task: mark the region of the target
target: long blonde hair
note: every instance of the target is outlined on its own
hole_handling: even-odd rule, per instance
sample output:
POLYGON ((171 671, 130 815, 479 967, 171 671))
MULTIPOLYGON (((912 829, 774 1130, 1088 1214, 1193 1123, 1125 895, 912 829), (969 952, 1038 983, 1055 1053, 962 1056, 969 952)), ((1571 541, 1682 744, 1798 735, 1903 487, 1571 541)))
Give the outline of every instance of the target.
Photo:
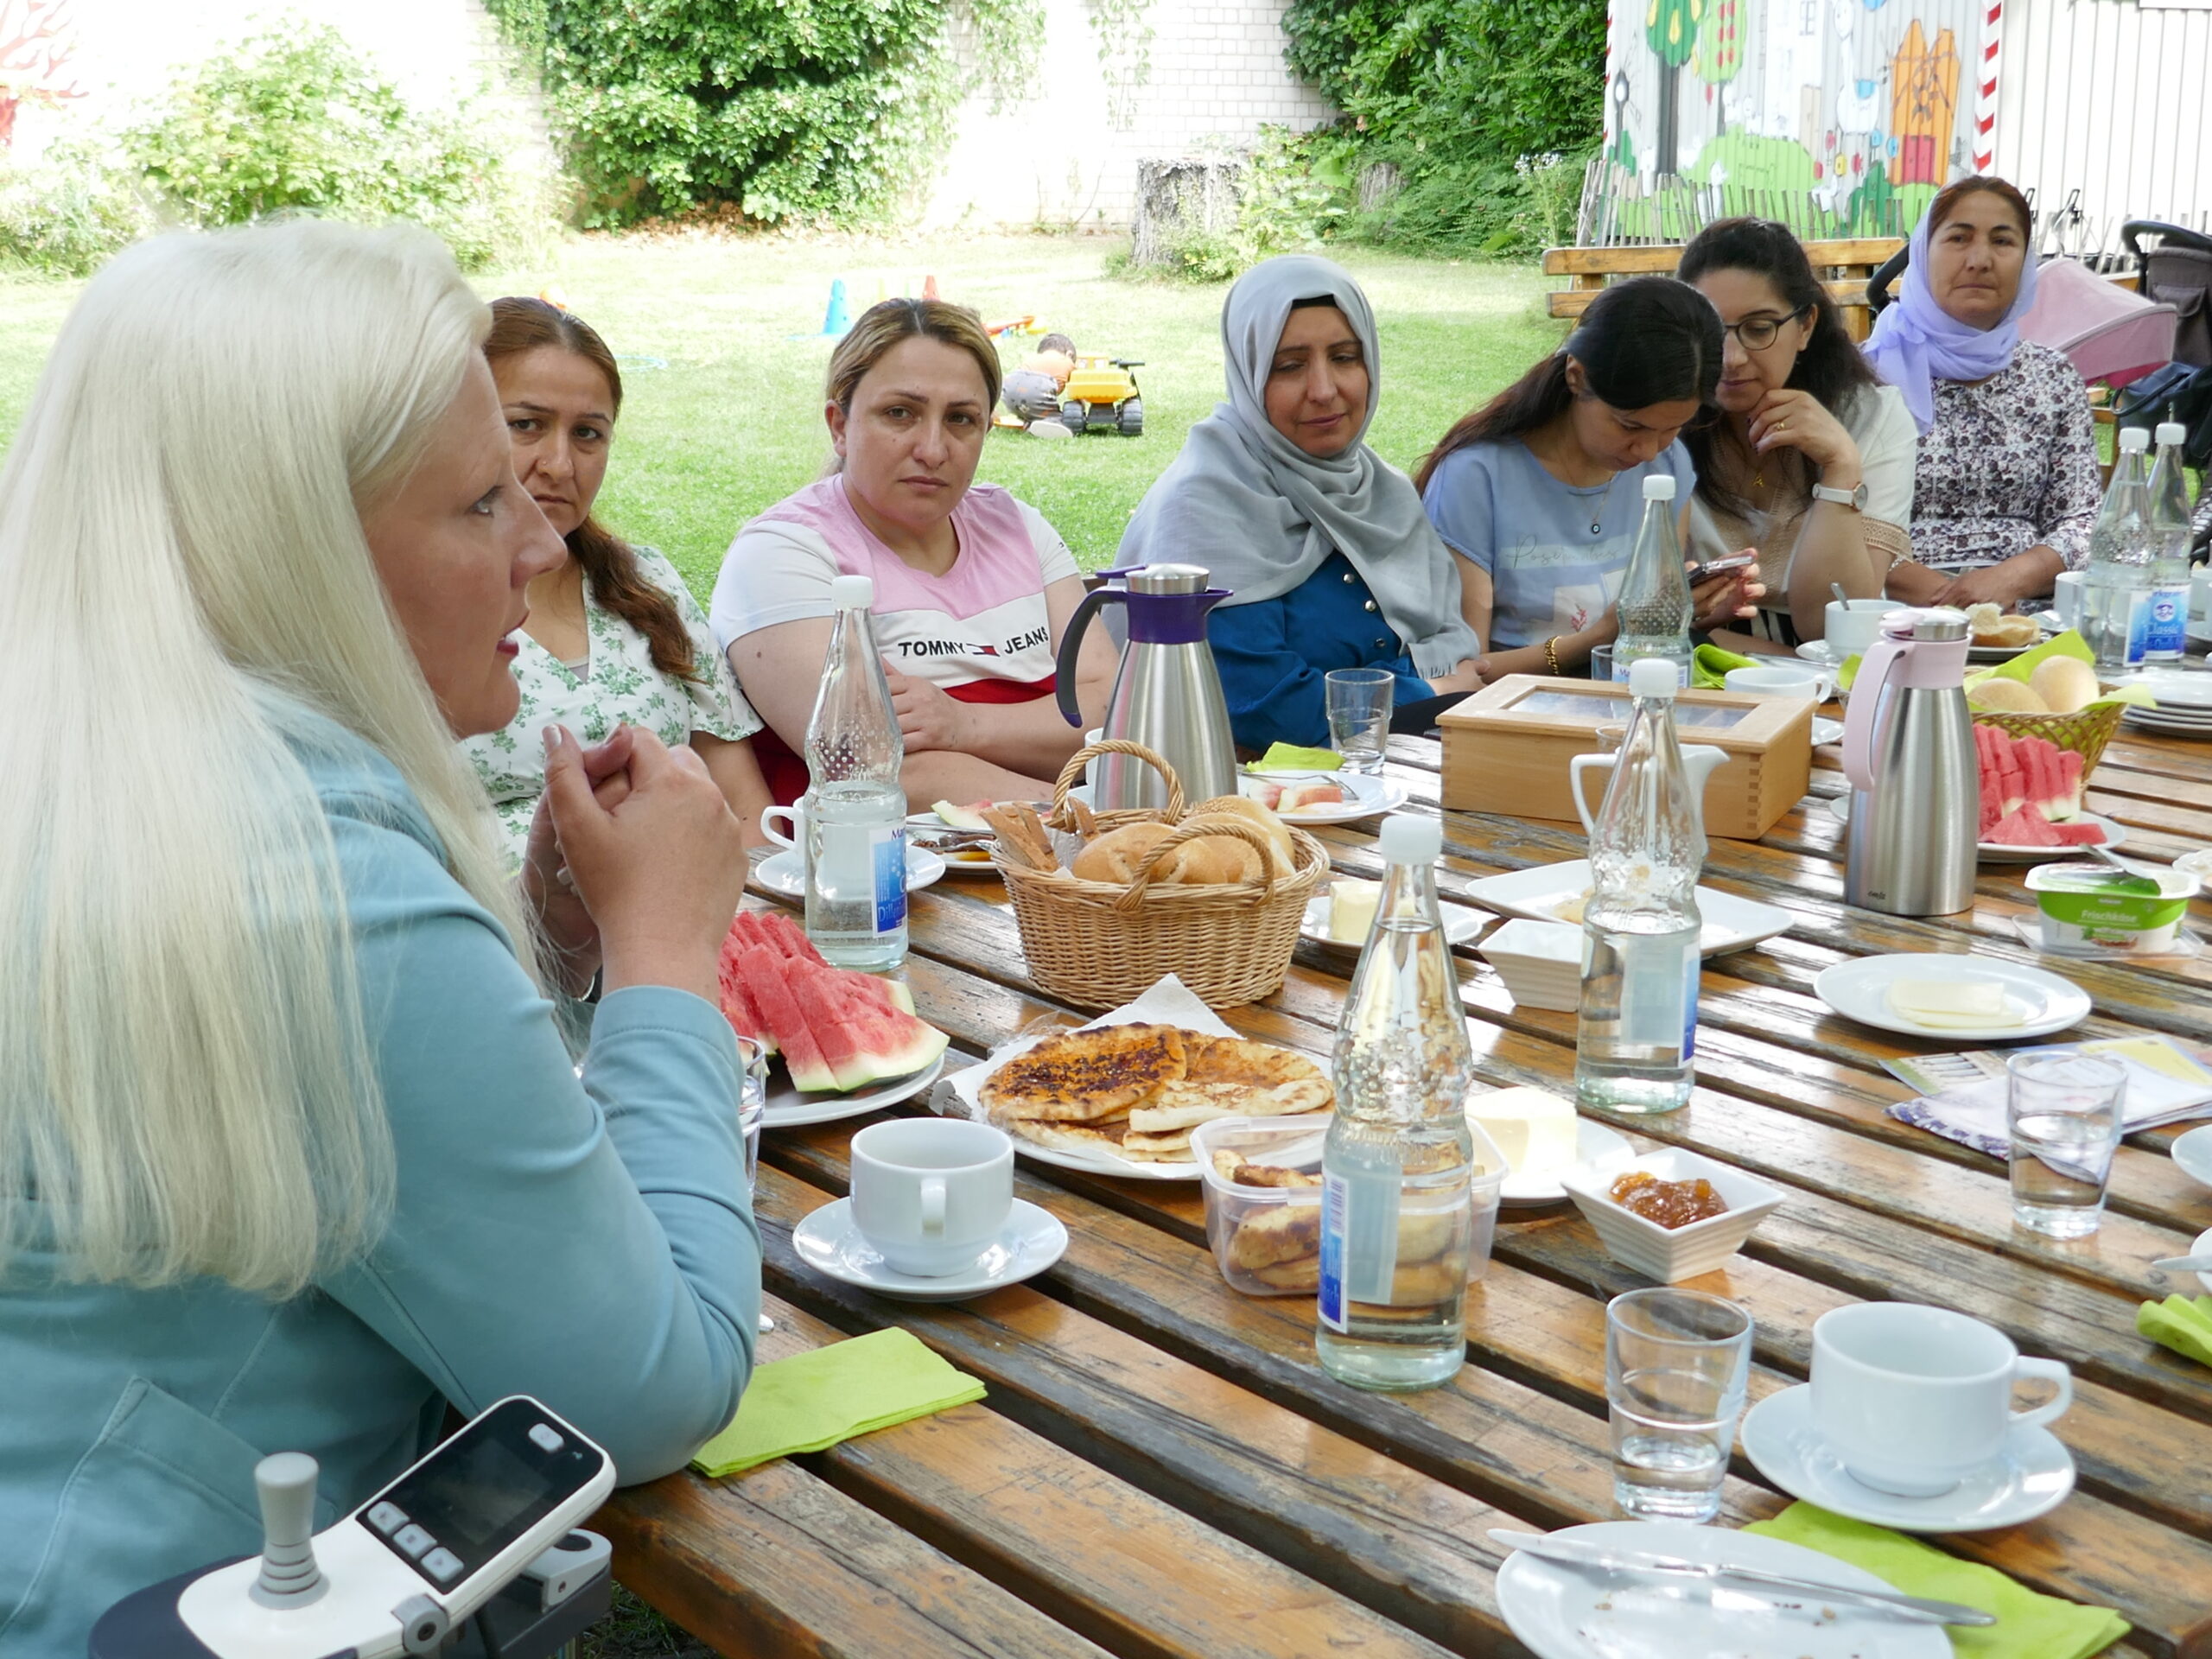
POLYGON ((286 1295, 372 1243, 391 1206, 394 1167, 332 835, 299 753, 321 715, 375 747, 420 800, 457 880, 505 927, 526 965, 533 951, 475 784, 395 622, 371 563, 359 514, 404 481, 476 356, 487 315, 428 232, 302 221, 156 238, 122 253, 87 285, 60 332, 0 479, 0 691, 13 784, 0 795, 0 936, 10 955, 0 991, 0 1271, 28 1244, 56 1251, 70 1275, 153 1286, 207 1274, 257 1292, 286 1295))

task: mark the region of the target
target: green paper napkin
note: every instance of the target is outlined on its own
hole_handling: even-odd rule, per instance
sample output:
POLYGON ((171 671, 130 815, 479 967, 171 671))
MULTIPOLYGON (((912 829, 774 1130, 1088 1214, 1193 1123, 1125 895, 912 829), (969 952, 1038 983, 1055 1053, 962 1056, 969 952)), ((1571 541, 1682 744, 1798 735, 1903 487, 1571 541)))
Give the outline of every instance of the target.
POLYGON ((1996 1615, 1999 1623, 1985 1627, 1946 1626, 1957 1659, 2089 1659, 2128 1633, 2129 1624, 2109 1609, 2088 1606, 2033 1592, 1992 1567, 1956 1559, 1898 1533, 1845 1518, 1799 1501, 1775 1518, 1743 1529, 1801 1545, 1865 1569, 1904 1593, 1966 1604, 1996 1615))
POLYGON ((2202 1364, 2212 1365, 2212 1297, 2189 1298, 2175 1294, 2161 1302, 2145 1302, 2139 1310, 2136 1323, 2139 1334, 2202 1364))
POLYGON ((1254 772, 1331 772, 1341 769, 1343 757, 1333 750, 1319 747, 1306 747, 1277 741, 1256 761, 1251 763, 1248 769, 1254 772))
POLYGON ((960 1372, 902 1328, 890 1327, 758 1367, 732 1421, 695 1455, 691 1466, 710 1478, 729 1475, 785 1455, 823 1450, 844 1440, 984 1398, 983 1383, 960 1372))
POLYGON ((1696 647, 1693 654, 1691 684, 1694 689, 1725 690, 1725 675, 1732 669, 1758 665, 1756 658, 1732 652, 1716 645, 1707 644, 1696 647))

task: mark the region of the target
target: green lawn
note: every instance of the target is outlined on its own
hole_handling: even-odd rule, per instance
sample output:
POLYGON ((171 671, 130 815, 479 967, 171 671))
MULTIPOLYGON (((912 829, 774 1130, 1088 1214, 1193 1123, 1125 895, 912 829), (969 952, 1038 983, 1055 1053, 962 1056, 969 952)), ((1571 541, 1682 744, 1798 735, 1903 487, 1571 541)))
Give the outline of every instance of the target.
MULTIPOLYGON (((818 410, 830 340, 795 337, 820 328, 832 276, 848 275, 857 309, 875 298, 875 282, 935 274, 944 296, 974 305, 990 321, 1030 312, 1086 348, 1138 358, 1148 429, 1135 441, 1102 434, 1061 444, 995 432, 981 474, 1014 490, 1053 521, 1088 569, 1109 562, 1129 512, 1177 451, 1184 431, 1222 395, 1217 315, 1224 289, 1109 279, 1103 267, 1118 243, 1104 238, 1004 237, 899 242, 572 238, 548 269, 512 272, 479 284, 486 294, 533 293, 555 282, 623 358, 662 359, 666 367, 626 366, 627 398, 601 512, 621 534, 662 547, 703 594, 733 534, 749 517, 817 475, 829 451, 818 410)), ((1351 253, 1343 256, 1367 288, 1381 321, 1384 397, 1372 440, 1389 460, 1409 467, 1456 416, 1557 344, 1561 330, 1541 317, 1541 277, 1532 269, 1351 253)), ((0 436, 11 435, 73 288, 46 283, 0 281, 0 436)))

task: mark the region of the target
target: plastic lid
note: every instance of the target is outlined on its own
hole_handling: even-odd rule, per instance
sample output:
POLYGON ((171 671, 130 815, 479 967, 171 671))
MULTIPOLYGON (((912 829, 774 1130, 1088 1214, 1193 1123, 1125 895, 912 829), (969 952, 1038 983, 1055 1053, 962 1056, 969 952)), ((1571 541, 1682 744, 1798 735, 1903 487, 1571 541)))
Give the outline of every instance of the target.
POLYGON ((830 597, 833 606, 840 610, 849 609, 867 610, 872 608, 874 595, 874 583, 871 577, 859 575, 842 575, 833 578, 830 586, 830 597))
POLYGON ((1442 849, 1442 825, 1440 818, 1399 812, 1383 818, 1379 835, 1377 846, 1382 857, 1390 863, 1426 865, 1433 863, 1440 855, 1442 849))
POLYGON ((2148 449, 2151 441, 2151 433, 2140 427, 2125 427, 2120 429, 2119 448, 2122 453, 2142 453, 2148 449))
POLYGON ((1640 658, 1630 665, 1628 683, 1631 696, 1639 698, 1674 698, 1680 688, 1680 673, 1676 663, 1667 658, 1640 658))
POLYGON ((2161 446, 2183 444, 2186 441, 2187 429, 2183 423, 2173 421, 2159 423, 2155 430, 2155 442, 2161 446))
POLYGON ((1658 500, 1670 501, 1675 499, 1676 492, 1675 480, 1670 474, 1654 474, 1646 476, 1643 482, 1643 499, 1647 501, 1658 500))

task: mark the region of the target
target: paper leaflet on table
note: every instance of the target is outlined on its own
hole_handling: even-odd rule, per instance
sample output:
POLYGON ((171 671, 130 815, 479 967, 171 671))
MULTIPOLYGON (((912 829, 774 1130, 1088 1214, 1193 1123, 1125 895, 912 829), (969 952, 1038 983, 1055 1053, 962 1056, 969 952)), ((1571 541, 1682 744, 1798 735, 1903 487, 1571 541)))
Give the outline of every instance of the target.
POLYGON ((1922 1096, 1889 1107, 1888 1116, 2000 1159, 2010 1156, 2005 1062, 2011 1054, 2070 1052, 2107 1056, 2120 1059, 2127 1075, 2123 1107, 2123 1131, 2134 1132, 2212 1114, 2212 1071, 2166 1037, 2145 1036, 2073 1044, 2045 1045, 2005 1051, 1975 1051, 1891 1059, 1884 1066, 1909 1086, 1922 1090, 1922 1096))
MULTIPOLYGON (((1132 1001, 1073 1029, 1091 1030, 1128 1024, 1161 1024, 1231 1039, 1238 1035, 1175 976, 1164 976, 1132 1001)), ((932 1089, 929 1104, 932 1112, 987 1122, 990 1120, 979 1098, 980 1085, 1003 1061, 1035 1046, 1046 1036, 1070 1027, 1055 1025, 1029 1032, 993 1049, 983 1062, 941 1077, 932 1089)), ((1102 1173, 1134 1175, 1154 1179, 1196 1175, 1195 1162, 1139 1162, 1103 1152, 1058 1154, 1066 1158, 1080 1158, 1102 1173)), ((1016 1136, 1017 1151, 1025 1144, 1016 1136)))

